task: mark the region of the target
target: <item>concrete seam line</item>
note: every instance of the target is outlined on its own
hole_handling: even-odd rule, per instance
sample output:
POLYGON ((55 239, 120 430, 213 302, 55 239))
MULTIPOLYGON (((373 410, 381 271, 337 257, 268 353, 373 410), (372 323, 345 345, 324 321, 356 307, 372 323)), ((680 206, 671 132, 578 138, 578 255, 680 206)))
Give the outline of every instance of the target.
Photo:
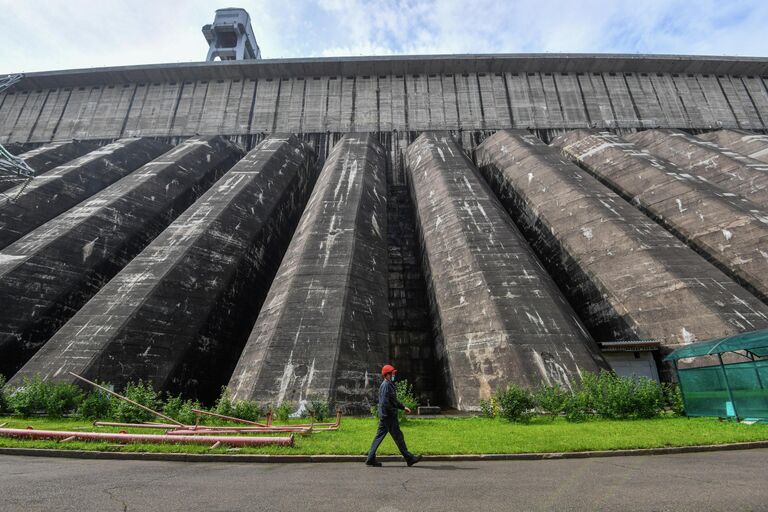
MULTIPOLYGON (((365 455, 270 455, 250 454, 246 455, 127 452, 115 452, 26 448, 0 448, 0 455, 74 458, 104 460, 132 460, 194 462, 242 462, 271 463, 319 463, 364 462, 365 455)), ((424 461, 501 461, 550 460, 584 458, 675 454, 768 448, 768 441, 749 442, 715 445, 708 445, 599 451, 565 452, 507 454, 424 455, 424 461)), ((378 460, 384 462, 403 462, 400 456, 380 456, 378 460)))

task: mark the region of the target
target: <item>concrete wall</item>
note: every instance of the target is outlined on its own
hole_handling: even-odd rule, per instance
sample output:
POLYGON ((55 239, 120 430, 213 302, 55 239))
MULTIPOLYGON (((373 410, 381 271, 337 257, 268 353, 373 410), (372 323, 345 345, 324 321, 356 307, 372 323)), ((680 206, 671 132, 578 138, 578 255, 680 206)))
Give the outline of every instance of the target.
POLYGON ((0 252, 0 295, 3 299, 3 306, 0 310, 0 373, 10 376, 24 364, 57 329, 72 316, 104 284, 135 256, 241 156, 240 150, 220 137, 190 139, 11 244, 0 252))
POLYGON ((282 136, 265 140, 241 160, 155 239, 66 323, 16 375, 16 380, 37 374, 48 380, 76 382, 67 372, 74 372, 93 380, 110 382, 120 389, 129 382, 140 380, 152 383, 156 390, 179 391, 208 400, 215 399, 230 375, 311 191, 315 176, 314 155, 310 149, 295 138, 282 136))
MULTIPOLYGON (((20 158, 38 175, 42 174, 56 167, 64 164, 98 148, 98 143, 94 142, 69 141, 71 142, 56 142, 45 144, 33 149, 18 154, 12 148, 6 147, 11 154, 15 154, 20 158)), ((0 193, 25 181, 23 178, 16 177, 4 174, 0 174, 0 193)))
POLYGON ((377 370, 388 361, 387 274, 387 256, 386 163, 384 150, 371 135, 349 134, 337 143, 325 164, 300 222, 229 384, 234 399, 252 399, 276 405, 288 400, 300 405, 311 396, 319 396, 347 410, 366 412, 375 397, 379 382, 377 370))
MULTIPOLYGON (((650 128, 701 130, 768 130, 768 59, 675 56, 551 55, 422 56, 268 60, 253 62, 192 63, 31 73, 0 97, 0 143, 14 144, 14 149, 81 139, 101 146, 122 138, 157 138, 163 143, 178 143, 188 137, 224 135, 250 149, 274 132, 296 132, 323 160, 341 139, 349 160, 370 162, 369 174, 343 179, 343 158, 337 155, 320 190, 332 195, 341 179, 359 195, 315 205, 294 243, 284 270, 271 287, 273 309, 264 308, 263 336, 254 331, 251 342, 261 344, 244 364, 261 368, 264 353, 269 361, 258 384, 249 380, 243 396, 301 400, 312 394, 327 396, 346 407, 365 409, 377 381, 370 376, 385 361, 395 362, 425 400, 441 400, 443 357, 432 331, 427 286, 456 286, 420 263, 420 246, 405 151, 421 133, 449 130, 459 147, 470 153, 497 130, 530 129, 546 140, 572 129, 607 128, 623 133, 650 128), (291 355, 293 336, 311 332, 297 318, 326 330, 314 345, 309 335, 291 355), (351 250, 336 256, 338 265, 322 266, 326 243, 351 250), (372 333, 372 352, 359 353, 364 331, 372 333), (370 212, 375 211, 380 236, 375 238, 370 212), (313 358, 330 362, 311 369, 313 358), (321 289, 336 301, 331 309, 321 289), (347 131, 373 135, 345 137, 347 131), (280 322, 278 311, 292 312, 280 322), (336 229, 341 218, 349 227, 336 229)), ((567 251, 549 239, 535 240, 540 255, 546 242, 559 254, 546 261, 548 271, 576 305, 594 333, 607 338, 660 335, 673 340, 760 323, 762 312, 747 293, 720 273, 702 277, 699 257, 629 205, 624 226, 613 215, 615 194, 601 206, 605 193, 558 181, 568 193, 584 192, 590 212, 574 209, 574 216, 596 214, 607 221, 590 228, 612 230, 605 240, 570 249, 595 262, 575 264, 567 251), (681 255, 678 265, 646 256, 651 272, 617 270, 601 259, 614 238, 626 241, 636 235, 642 242, 635 253, 647 252, 644 243, 668 244, 666 254, 681 255), (683 283, 678 290, 648 289, 648 301, 627 313, 620 303, 639 286, 651 287, 665 271, 670 282, 683 283), (702 319, 701 334, 680 319, 679 299, 696 305, 693 316, 702 319), (725 306, 705 308, 704 287, 725 306), (598 275, 579 273, 590 265, 604 270, 598 275), (609 301, 610 281, 619 300, 609 301)), ((0 303, 9 305, 0 317, 0 372, 9 373, 30 355, 216 178, 222 167, 161 214, 151 208, 168 198, 160 187, 139 188, 123 203, 100 192, 81 203, 40 209, 47 222, 0 252, 0 303), (19 361, 7 363, 6 347, 19 361)), ((202 343, 184 337, 189 356, 157 378, 170 388, 203 398, 235 363, 213 353, 236 357, 240 346, 217 344, 218 333, 249 330, 263 293, 269 288, 266 277, 249 300, 216 302, 243 320, 199 328, 202 343)), ((713 179, 762 205, 768 194, 763 165, 752 159, 745 167, 741 151, 758 158, 767 146, 757 147, 757 133, 749 140, 709 143, 689 141, 701 155, 702 167, 689 175, 713 179)), ((530 377, 542 363, 551 379, 558 376, 559 358, 549 357, 524 364, 518 375, 530 377)), ((200 161, 192 162, 164 184, 174 191, 207 165, 200 161)), ((443 163, 433 155, 435 178, 450 199, 469 198, 457 183, 439 182, 443 163)), ((106 348, 103 365, 127 364, 143 345, 122 345, 125 361, 106 348)), ((545 233, 533 203, 520 203, 517 215, 545 233)), ((570 226, 572 242, 584 238, 580 228, 554 212, 549 223, 570 226)), ((95 171, 81 175, 67 190, 93 185, 95 171)), ((189 276, 195 280, 217 269, 202 266, 189 276)), ((477 375, 489 382, 494 371, 482 366, 477 375)), ((91 317, 87 308, 77 317, 85 329, 91 317)), ((487 250, 489 259, 503 254, 492 243, 487 250)), ((4 231, 18 231, 20 224, 9 222, 4 231)), ((526 170, 515 186, 525 190, 526 170)), ((543 283, 552 280, 533 264, 543 283)), ((551 208, 547 194, 535 198, 551 208)), ((195 312, 211 304, 200 298, 195 312)), ((160 283, 173 282, 170 270, 160 283)), ((520 255, 530 252, 520 240, 520 255)), ((292 229, 279 230, 286 240, 292 229)))
MULTIPOLYGON (((35 91, 21 89, 0 95, 0 142, 42 142, 74 138, 103 139, 131 136, 189 136, 197 134, 245 135, 266 132, 356 132, 442 130, 490 130, 514 128, 544 129, 590 127, 643 128, 659 127, 705 129, 720 128, 768 129, 762 119, 768 119, 768 91, 762 78, 701 73, 621 72, 570 71, 548 72, 513 69, 486 71, 429 72, 429 65, 414 73, 328 74, 328 65, 323 73, 286 76, 246 76, 235 78, 184 79, 169 66, 166 78, 143 82, 112 81, 119 75, 101 75, 102 84, 70 87, 57 86, 35 91)), ((45 84, 66 83, 71 75, 59 75, 46 78, 45 84)))
POLYGON ((700 179, 704 179, 726 191, 743 197, 763 208, 768 207, 768 164, 742 155, 697 138, 680 130, 646 130, 646 131, 625 135, 626 139, 654 155, 667 160, 700 179))
POLYGON ((7 195, 14 199, 0 204, 0 249, 6 247, 26 234, 139 168, 144 164, 171 149, 171 145, 155 140, 135 139, 121 139, 35 177, 31 182, 16 186, 7 191, 7 195))
POLYGON ((758 134, 742 130, 734 130, 723 129, 715 131, 701 134, 696 136, 701 140, 715 144, 721 148, 725 148, 731 151, 761 162, 768 163, 768 135, 758 134))
POLYGON ((447 135, 428 133, 419 137, 407 150, 407 166, 417 213, 422 249, 422 258, 428 285, 438 354, 447 384, 448 403, 459 410, 479 410, 479 400, 489 398, 492 392, 508 383, 515 383, 532 389, 542 384, 554 384, 569 388, 578 382, 581 371, 595 371, 604 364, 595 345, 573 311, 543 268, 511 220, 459 146, 447 135))
MULTIPOLYGON (((768 212, 755 204, 688 173, 665 160, 656 157, 619 137, 609 133, 577 130, 557 138, 551 143, 625 198, 637 205, 694 249, 765 301, 768 297, 768 260, 765 256, 765 243, 768 239, 768 212)), ((727 322, 742 331, 758 328, 751 322, 734 317, 727 322)), ((732 334, 718 330, 698 339, 732 334)))
POLYGON ((765 326, 768 319, 768 308, 660 226, 576 165, 562 158, 557 150, 548 146, 531 134, 505 131, 488 138, 478 149, 477 158, 483 172, 507 208, 597 340, 601 342, 628 339, 659 339, 667 351, 676 345, 765 326))

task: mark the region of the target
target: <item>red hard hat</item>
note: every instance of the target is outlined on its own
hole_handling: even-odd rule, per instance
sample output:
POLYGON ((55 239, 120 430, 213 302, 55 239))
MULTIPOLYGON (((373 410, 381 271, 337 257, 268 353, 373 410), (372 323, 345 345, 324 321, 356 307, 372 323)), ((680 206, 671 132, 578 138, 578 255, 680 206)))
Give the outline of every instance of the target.
POLYGON ((396 373, 397 370, 391 365, 388 364, 383 366, 381 370, 382 376, 385 376, 390 373, 396 373))

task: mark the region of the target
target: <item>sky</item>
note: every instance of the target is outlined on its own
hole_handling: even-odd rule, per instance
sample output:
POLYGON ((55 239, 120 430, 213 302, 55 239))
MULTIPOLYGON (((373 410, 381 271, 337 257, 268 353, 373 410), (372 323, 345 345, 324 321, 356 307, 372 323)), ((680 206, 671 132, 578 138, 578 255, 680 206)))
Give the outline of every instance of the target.
POLYGON ((194 0, 0 0, 0 74, 8 73, 139 64, 203 61, 208 48, 201 31, 202 25, 213 21, 215 8, 238 6, 248 10, 263 58, 285 58, 417 54, 506 53, 632 53, 768 56, 768 1, 764 0, 582 0, 523 1, 505 0, 433 0, 423 1, 373 0, 238 0, 228 3, 194 0))

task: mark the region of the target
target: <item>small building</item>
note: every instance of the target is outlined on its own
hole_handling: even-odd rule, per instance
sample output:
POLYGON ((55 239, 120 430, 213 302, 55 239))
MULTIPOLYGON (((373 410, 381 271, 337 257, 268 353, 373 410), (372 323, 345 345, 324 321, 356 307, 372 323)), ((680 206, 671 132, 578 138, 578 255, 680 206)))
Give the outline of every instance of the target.
POLYGON ((604 357, 616 374, 623 377, 644 377, 659 382, 659 377, 656 356, 659 352, 660 342, 656 340, 616 340, 618 341, 603 342, 599 343, 604 357))

